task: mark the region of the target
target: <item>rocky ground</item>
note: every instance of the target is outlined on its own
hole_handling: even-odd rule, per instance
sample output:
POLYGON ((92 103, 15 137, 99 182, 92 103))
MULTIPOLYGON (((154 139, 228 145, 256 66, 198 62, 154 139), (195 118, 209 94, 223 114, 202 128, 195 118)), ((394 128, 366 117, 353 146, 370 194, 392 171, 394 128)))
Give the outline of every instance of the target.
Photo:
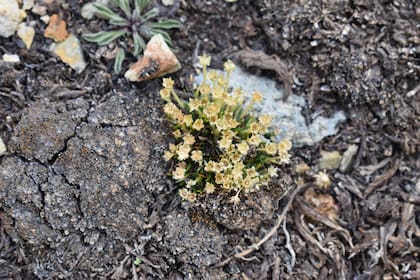
MULTIPOLYGON (((112 46, 100 47, 79 39, 85 65, 79 64, 74 70, 49 48, 54 40, 43 36, 47 25, 41 18, 46 15, 59 14, 67 24, 67 30, 79 38, 83 32, 106 28, 106 22, 96 18, 89 20, 81 16, 81 8, 86 1, 40 1, 28 10, 24 22, 36 32, 30 49, 18 34, 0 38, 0 54, 18 54, 20 63, 0 62, 0 136, 7 149, 0 157, 0 279, 420 279, 420 218, 419 148, 420 84, 420 6, 414 1, 285 1, 174 1, 173 5, 164 6, 161 1, 150 1, 159 9, 162 16, 180 20, 184 27, 170 32, 182 70, 172 75, 178 89, 186 91, 192 87, 191 77, 196 74, 198 55, 206 52, 213 57, 212 66, 220 69, 227 58, 231 58, 250 73, 276 80, 287 96, 297 95, 307 101, 302 113, 308 125, 320 116, 327 118, 342 110, 346 117, 338 126, 338 132, 311 145, 292 149, 292 162, 268 188, 242 197, 239 205, 231 205, 221 194, 208 197, 194 204, 181 202, 176 185, 167 175, 171 166, 161 158, 172 137, 162 109, 164 104, 159 97, 160 79, 139 83, 131 83, 112 72, 112 46), (324 170, 332 181, 329 187, 318 187, 314 175, 324 170)), ((137 59, 129 56, 123 70, 137 59)))

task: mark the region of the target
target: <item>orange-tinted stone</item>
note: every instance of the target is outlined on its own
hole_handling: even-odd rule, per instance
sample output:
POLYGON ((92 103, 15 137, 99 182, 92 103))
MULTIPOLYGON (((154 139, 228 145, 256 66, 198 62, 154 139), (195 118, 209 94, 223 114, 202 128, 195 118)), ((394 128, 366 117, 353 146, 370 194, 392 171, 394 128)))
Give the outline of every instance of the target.
POLYGON ((46 38, 50 38, 54 40, 56 42, 61 42, 65 40, 69 35, 69 34, 66 28, 66 22, 62 19, 56 14, 53 14, 50 19, 49 25, 48 26, 45 31, 44 35, 46 38))

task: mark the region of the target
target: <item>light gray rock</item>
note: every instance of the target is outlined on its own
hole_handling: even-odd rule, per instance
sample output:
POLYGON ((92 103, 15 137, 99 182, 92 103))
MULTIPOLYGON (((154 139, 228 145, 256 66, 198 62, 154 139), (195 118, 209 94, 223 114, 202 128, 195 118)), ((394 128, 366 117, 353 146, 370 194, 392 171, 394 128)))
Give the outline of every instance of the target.
POLYGON ((0 36, 4 37, 8 37, 12 36, 15 32, 20 21, 20 13, 18 5, 18 2, 15 0, 0 0, 0 36))

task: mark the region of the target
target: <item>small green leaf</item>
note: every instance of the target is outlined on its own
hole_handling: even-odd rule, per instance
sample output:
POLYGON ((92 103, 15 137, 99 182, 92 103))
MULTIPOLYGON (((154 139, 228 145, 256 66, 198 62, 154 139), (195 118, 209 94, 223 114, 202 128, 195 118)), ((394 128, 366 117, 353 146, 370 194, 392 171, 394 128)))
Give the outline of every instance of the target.
POLYGON ((151 23, 146 23, 142 25, 141 24, 139 31, 139 32, 143 38, 150 39, 154 34, 150 31, 152 30, 150 26, 148 25, 151 23))
POLYGON ((149 2, 149 0, 135 0, 135 10, 137 10, 140 14, 148 4, 149 2))
POLYGON ((129 2, 129 0, 116 0, 116 2, 119 8, 124 12, 128 19, 131 15, 131 10, 129 2))
POLYGON ((153 28, 166 29, 179 28, 182 26, 180 22, 176 20, 171 19, 167 19, 155 23, 151 23, 150 26, 153 28))
POLYGON ((114 12, 106 6, 98 3, 93 3, 93 5, 95 8, 95 14, 102 18, 112 20, 110 19, 117 20, 124 20, 123 18, 114 12))
POLYGON ((134 56, 137 57, 140 53, 142 51, 145 49, 146 45, 142 37, 136 32, 133 33, 134 51, 134 56))
POLYGON ((140 22, 141 20, 140 12, 136 9, 135 9, 132 14, 132 17, 131 18, 133 22, 140 22))
POLYGON ((137 267, 142 261, 140 257, 136 257, 135 261, 134 262, 134 263, 137 267))
POLYGON ((96 44, 100 45, 106 45, 113 41, 114 40, 126 34, 128 32, 125 30, 118 30, 116 31, 104 31, 96 33, 82 35, 82 36, 86 41, 98 43, 96 44))
POLYGON ((171 39, 168 33, 165 31, 158 29, 153 28, 152 27, 151 32, 153 36, 159 34, 161 34, 165 41, 168 45, 171 45, 172 43, 171 39))
POLYGON ((129 24, 129 22, 125 19, 122 18, 117 20, 115 19, 111 19, 110 18, 109 23, 116 26, 128 26, 129 24))
POLYGON ((117 53, 114 64, 114 71, 117 75, 118 74, 121 72, 122 64, 125 58, 125 53, 124 49, 120 48, 118 48, 117 53))
POLYGON ((158 16, 159 15, 159 11, 158 8, 154 8, 145 13, 142 17, 143 21, 147 21, 153 18, 158 16))

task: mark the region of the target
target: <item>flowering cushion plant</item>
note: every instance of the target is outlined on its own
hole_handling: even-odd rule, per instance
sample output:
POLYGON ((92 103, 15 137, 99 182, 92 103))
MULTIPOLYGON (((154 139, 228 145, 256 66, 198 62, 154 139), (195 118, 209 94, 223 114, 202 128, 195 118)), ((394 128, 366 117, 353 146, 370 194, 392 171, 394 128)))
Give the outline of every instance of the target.
POLYGON ((235 194, 229 200, 234 203, 240 202, 239 196, 240 192, 252 192, 269 183, 272 178, 277 176, 277 170, 278 166, 289 162, 290 156, 288 152, 291 148, 291 142, 286 139, 277 144, 272 141, 273 134, 270 130, 271 117, 267 115, 255 116, 252 111, 254 103, 262 101, 262 95, 256 91, 246 105, 242 89, 236 89, 230 90, 228 86, 230 75, 235 66, 229 59, 224 65, 225 74, 206 69, 210 64, 211 58, 206 55, 199 57, 203 76, 202 82, 196 87, 192 97, 187 101, 182 100, 177 94, 173 87, 175 82, 170 78, 163 79, 163 88, 160 92, 161 97, 166 101, 164 111, 172 125, 175 144, 171 143, 164 155, 166 161, 174 160, 176 164, 171 173, 172 178, 183 186, 179 192, 182 198, 189 201, 195 201, 198 195, 222 192, 235 194))

